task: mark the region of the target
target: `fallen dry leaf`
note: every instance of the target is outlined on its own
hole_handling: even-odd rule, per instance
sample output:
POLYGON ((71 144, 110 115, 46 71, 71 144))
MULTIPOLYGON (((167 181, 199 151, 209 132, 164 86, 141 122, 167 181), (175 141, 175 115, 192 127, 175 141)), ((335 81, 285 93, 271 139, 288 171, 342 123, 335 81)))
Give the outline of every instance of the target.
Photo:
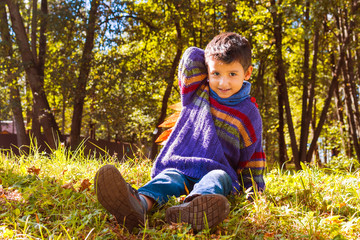
POLYGON ((89 190, 89 188, 91 185, 90 181, 88 180, 90 179, 84 179, 81 183, 81 185, 79 189, 79 192, 81 192, 85 190, 89 190))
POLYGON ((68 189, 70 189, 75 190, 73 186, 74 186, 75 182, 73 181, 74 182, 67 183, 62 185, 61 188, 68 189))
POLYGON ((27 170, 29 174, 34 173, 34 174, 39 175, 40 171, 40 169, 39 169, 34 166, 31 167, 27 169, 27 170))
POLYGON ((341 208, 347 205, 346 204, 346 203, 343 202, 339 204, 340 209, 341 208))
POLYGON ((264 234, 265 239, 266 238, 270 238, 274 237, 275 233, 273 232, 270 233, 268 232, 264 234))
POLYGON ((17 190, 5 190, 4 192, 3 190, 0 196, 0 203, 6 201, 23 201, 24 203, 24 200, 21 193, 17 190))

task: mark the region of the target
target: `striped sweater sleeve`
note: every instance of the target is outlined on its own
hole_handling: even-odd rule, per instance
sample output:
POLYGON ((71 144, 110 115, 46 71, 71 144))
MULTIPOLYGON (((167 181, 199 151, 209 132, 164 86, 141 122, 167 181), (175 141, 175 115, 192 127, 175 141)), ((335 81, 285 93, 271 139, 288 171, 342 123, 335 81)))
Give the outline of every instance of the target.
POLYGON ((194 47, 189 47, 184 53, 180 62, 178 72, 179 85, 180 87, 182 104, 184 106, 191 102, 192 97, 196 89, 200 86, 201 82, 207 78, 207 69, 205 65, 204 54, 204 50, 194 47))
MULTIPOLYGON (((240 185, 245 189, 242 190, 245 190, 251 187, 255 188, 257 191, 261 191, 265 190, 265 184, 263 176, 265 171, 265 155, 262 149, 258 148, 258 150, 253 152, 252 156, 250 158, 244 165, 244 167, 240 167, 237 171, 240 185)), ((256 145, 260 144, 257 141, 256 145)))
POLYGON ((250 146, 240 149, 240 159, 239 164, 237 169, 238 179, 241 186, 245 190, 252 187, 258 191, 262 191, 266 189, 265 188, 264 176, 266 164, 266 157, 262 145, 262 125, 260 115, 256 114, 260 121, 252 121, 254 122, 258 122, 259 124, 254 125, 255 136, 254 137, 255 142, 253 142, 250 146))

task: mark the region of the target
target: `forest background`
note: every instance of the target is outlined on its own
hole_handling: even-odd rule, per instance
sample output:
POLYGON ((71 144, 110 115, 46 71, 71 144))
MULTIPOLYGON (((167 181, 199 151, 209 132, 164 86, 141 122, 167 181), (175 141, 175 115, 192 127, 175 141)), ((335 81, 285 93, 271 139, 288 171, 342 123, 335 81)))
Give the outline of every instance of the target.
POLYGON ((288 161, 292 161, 298 170, 302 168, 301 162, 315 161, 321 164, 344 157, 360 160, 359 136, 360 132, 359 96, 360 56, 359 38, 360 34, 359 0, 262 0, 258 1, 190 0, 137 1, 101 0, 34 0, 30 1, 2 0, 0 4, 1 43, 0 48, 0 120, 13 119, 16 125, 19 146, 28 143, 25 132, 29 131, 37 138, 44 134, 47 144, 53 148, 68 135, 69 145, 75 148, 80 142, 80 136, 134 143, 140 148, 148 150, 150 158, 154 158, 159 148, 154 142, 162 130, 157 128, 170 112, 167 106, 180 101, 180 96, 177 81, 177 67, 183 51, 190 46, 204 47, 218 32, 233 31, 245 36, 251 42, 253 53, 252 96, 256 97, 263 120, 263 140, 268 163, 278 162, 281 166, 288 161))

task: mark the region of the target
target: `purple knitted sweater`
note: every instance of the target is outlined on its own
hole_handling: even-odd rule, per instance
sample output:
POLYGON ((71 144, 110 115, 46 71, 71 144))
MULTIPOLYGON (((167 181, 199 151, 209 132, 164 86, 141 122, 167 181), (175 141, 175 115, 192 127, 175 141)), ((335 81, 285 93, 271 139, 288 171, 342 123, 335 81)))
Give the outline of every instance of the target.
POLYGON ((257 107, 250 97, 233 106, 222 105, 210 96, 203 50, 193 47, 185 51, 179 66, 179 83, 183 108, 175 126, 166 143, 157 157, 152 170, 152 178, 167 168, 175 168, 189 177, 200 178, 212 170, 221 169, 227 172, 232 179, 234 190, 241 191, 254 185, 259 190, 266 189, 263 177, 265 166, 265 156, 262 146, 262 121, 257 107))

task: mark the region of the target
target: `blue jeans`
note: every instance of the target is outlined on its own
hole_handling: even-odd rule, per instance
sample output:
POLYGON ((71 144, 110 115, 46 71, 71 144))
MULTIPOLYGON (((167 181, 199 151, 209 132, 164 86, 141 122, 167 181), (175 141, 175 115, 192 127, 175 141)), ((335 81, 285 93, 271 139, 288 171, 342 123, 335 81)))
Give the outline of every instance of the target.
POLYGON ((200 195, 211 194, 220 194, 225 196, 229 194, 232 189, 232 182, 231 178, 225 171, 221 170, 215 170, 211 171, 204 176, 200 179, 188 177, 177 170, 171 168, 163 171, 142 187, 138 189, 139 193, 152 198, 160 205, 165 204, 169 199, 172 196, 178 197, 182 195, 186 195, 187 193, 186 189, 188 189, 189 193, 185 200, 185 202, 189 201, 195 197, 200 195))

